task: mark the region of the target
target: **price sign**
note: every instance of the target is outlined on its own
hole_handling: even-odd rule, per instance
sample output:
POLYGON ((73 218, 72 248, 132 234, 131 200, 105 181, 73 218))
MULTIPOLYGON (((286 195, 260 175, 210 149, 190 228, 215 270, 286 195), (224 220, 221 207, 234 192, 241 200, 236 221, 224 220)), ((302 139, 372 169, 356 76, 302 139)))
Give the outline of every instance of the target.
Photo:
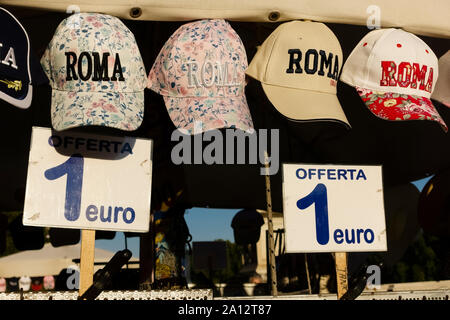
POLYGON ((286 252, 316 252, 387 251, 381 167, 375 166, 311 165, 307 164, 283 164, 283 188, 284 226, 286 233, 286 252))
POLYGON ((47 128, 33 127, 31 142, 23 220, 23 225, 84 229, 147 232, 149 228, 152 162, 151 158, 152 140, 124 137, 116 137, 53 131, 47 128))

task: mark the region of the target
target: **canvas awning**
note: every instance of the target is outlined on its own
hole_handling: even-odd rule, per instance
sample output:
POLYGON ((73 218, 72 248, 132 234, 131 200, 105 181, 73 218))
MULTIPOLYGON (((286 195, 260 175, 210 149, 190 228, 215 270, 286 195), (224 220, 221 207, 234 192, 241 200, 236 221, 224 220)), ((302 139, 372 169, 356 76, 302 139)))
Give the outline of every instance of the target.
MULTIPOLYGON (((18 277, 26 275, 32 277, 51 275, 58 275, 61 270, 75 264, 72 260, 76 259, 80 259, 80 244, 68 246, 54 247, 48 242, 41 250, 33 250, 23 251, 0 258, 0 277, 18 277)), ((110 251, 98 248, 95 248, 95 258, 94 263, 106 263, 112 258, 115 252, 110 251)), ((96 264, 93 271, 96 271, 104 266, 96 264)), ((132 257, 129 262, 135 262, 139 259, 132 257)), ((136 267, 137 265, 133 264, 129 266, 136 267)))
POLYGON ((446 0, 430 0, 425 3, 419 0, 336 0, 332 1, 326 0, 257 0, 196 0, 99 0, 95 1, 87 0, 42 0, 38 1, 20 0, 2 0, 0 4, 19 6, 26 8, 42 9, 63 12, 80 10, 82 12, 100 12, 127 19, 163 21, 182 21, 206 18, 222 18, 234 21, 261 22, 277 22, 298 19, 307 19, 323 22, 362 25, 366 25, 372 14, 379 13, 381 27, 400 27, 410 32, 422 35, 446 38, 450 38, 450 21, 448 17, 450 2, 446 0))

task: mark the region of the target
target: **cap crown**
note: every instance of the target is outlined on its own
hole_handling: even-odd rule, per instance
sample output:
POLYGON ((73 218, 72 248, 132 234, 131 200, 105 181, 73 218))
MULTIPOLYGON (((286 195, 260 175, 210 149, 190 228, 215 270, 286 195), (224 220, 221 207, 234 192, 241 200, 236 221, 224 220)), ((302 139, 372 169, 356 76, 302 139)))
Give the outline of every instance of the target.
POLYGON ((0 25, 3 31, 0 36, 0 98, 20 108, 28 108, 31 103, 31 88, 28 87, 31 82, 30 55, 30 45, 28 36, 25 30, 18 20, 13 15, 3 8, 0 8, 0 25))
POLYGON ((330 29, 322 23, 298 21, 292 21, 281 25, 269 36, 259 48, 246 73, 265 84, 290 88, 315 91, 327 93, 336 94, 336 85, 343 60, 341 47, 339 41, 330 29))
POLYGON ((145 68, 133 34, 119 19, 108 15, 93 13, 81 13, 72 15, 61 22, 57 29, 42 58, 41 63, 50 80, 52 88, 56 90, 78 92, 137 92, 145 90, 146 78, 145 68))
POLYGON ((239 36, 225 20, 202 20, 183 25, 170 37, 161 50, 149 74, 148 81, 148 87, 164 96, 177 97, 208 97, 212 98, 242 96, 244 92, 245 82, 245 71, 248 67, 247 58, 244 46, 239 36))
POLYGON ((438 75, 438 62, 434 53, 425 42, 413 34, 399 29, 390 28, 371 31, 358 43, 348 58, 343 68, 341 80, 346 83, 355 86, 376 91, 387 92, 392 92, 429 98, 434 88, 438 75))
POLYGON ((435 90, 433 91, 432 98, 437 100, 441 102, 450 107, 450 49, 447 53, 440 57, 438 61, 439 71, 439 76, 436 83, 435 90))

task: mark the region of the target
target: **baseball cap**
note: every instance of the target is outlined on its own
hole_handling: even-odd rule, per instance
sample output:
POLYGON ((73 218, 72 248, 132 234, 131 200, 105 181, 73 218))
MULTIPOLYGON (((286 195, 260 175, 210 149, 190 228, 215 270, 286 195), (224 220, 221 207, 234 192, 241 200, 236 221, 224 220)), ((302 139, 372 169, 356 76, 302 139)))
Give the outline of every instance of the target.
POLYGON ((0 29, 3 30, 0 34, 0 99, 22 109, 26 109, 31 105, 33 92, 33 85, 44 83, 48 81, 32 51, 28 35, 21 23, 7 10, 0 7, 0 29))
POLYGON ((81 13, 71 15, 60 23, 41 60, 41 65, 48 76, 52 87, 51 110, 52 127, 59 131, 75 127, 92 125, 109 127, 127 131, 136 130, 142 123, 144 111, 144 91, 146 84, 146 71, 134 35, 118 18, 107 15, 94 13, 81 13))
POLYGON ((161 50, 148 76, 148 83, 147 87, 163 96, 168 113, 172 121, 177 128, 186 130, 190 134, 199 133, 214 129, 229 127, 247 131, 253 129, 253 124, 244 92, 245 84, 245 71, 248 65, 244 46, 240 38, 227 21, 220 19, 215 20, 201 20, 185 24, 178 28, 167 41, 161 50))
POLYGON ((437 80, 435 88, 431 96, 431 98, 439 102, 440 102, 450 108, 450 49, 447 53, 440 57, 438 61, 439 71, 439 76, 437 80))
POLYGON ((43 280, 43 284, 44 290, 53 290, 55 287, 55 278, 51 275, 46 275, 48 276, 44 276, 43 280))
POLYGON ((19 289, 19 282, 18 284, 19 278, 17 277, 7 278, 7 291, 11 292, 18 291, 19 289))
POLYGON ((32 291, 41 291, 43 287, 43 277, 35 277, 31 279, 33 280, 32 281, 31 286, 32 291))
POLYGON ((438 61, 434 53, 425 42, 413 34, 399 29, 389 28, 371 31, 364 37, 353 50, 344 64, 340 80, 345 83, 354 87, 366 105, 374 115, 386 120, 433 120, 439 122, 446 132, 447 126, 433 105, 430 99, 438 76, 438 61))
POLYGON ((21 276, 19 280, 19 289, 23 289, 23 291, 29 291, 31 286, 31 278, 28 276, 21 276))
POLYGON ((304 21, 291 21, 278 26, 258 49, 247 70, 246 74, 262 83, 262 87, 267 97, 277 110, 287 118, 298 121, 338 121, 350 128, 349 123, 336 95, 336 87, 343 59, 342 51, 339 41, 331 30, 323 23, 304 21))
POLYGON ((6 292, 6 279, 2 277, 0 279, 0 293, 6 292))

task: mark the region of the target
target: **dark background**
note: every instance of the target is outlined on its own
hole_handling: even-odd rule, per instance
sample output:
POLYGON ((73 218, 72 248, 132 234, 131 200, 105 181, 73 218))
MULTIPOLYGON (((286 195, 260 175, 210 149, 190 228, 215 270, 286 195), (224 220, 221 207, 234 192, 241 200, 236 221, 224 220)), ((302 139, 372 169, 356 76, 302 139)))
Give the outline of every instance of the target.
MULTIPOLYGON (((409 121, 393 122, 380 119, 373 115, 365 106, 354 89, 341 82, 338 83, 338 97, 353 129, 347 131, 341 124, 320 122, 299 123, 288 120, 279 114, 266 97, 259 82, 251 79, 245 89, 255 128, 280 129, 280 169, 276 175, 271 176, 273 209, 282 213, 282 176, 281 163, 286 162, 294 163, 375 164, 383 166, 383 179, 385 186, 395 186, 426 177, 450 167, 450 135, 445 133, 436 121, 409 121)), ((122 135, 150 138, 154 140, 153 158, 152 205, 156 206, 161 200, 181 189, 185 190, 180 200, 188 207, 242 208, 246 207, 266 209, 265 178, 259 174, 261 165, 172 165, 170 158, 171 147, 175 144, 169 140, 175 128, 169 118, 162 97, 150 90, 145 90, 145 116, 141 127, 132 133, 103 127, 98 130, 103 134, 122 135)), ((51 127, 50 108, 51 89, 49 84, 34 88, 33 102, 29 109, 23 111, 0 100, 3 124, 0 128, 1 143, 0 152, 0 207, 3 211, 22 210, 25 190, 31 126, 51 127)), ((134 34, 148 72, 164 43, 177 28, 187 22, 155 22, 122 20, 134 34)), ((20 20, 29 35, 35 55, 40 59, 56 28, 68 14, 34 10, 28 10, 5 7, 20 20)), ((251 23, 229 22, 242 39, 250 62, 256 51, 256 46, 261 44, 280 23, 251 23)), ((340 40, 345 60, 354 47, 369 30, 363 26, 326 24, 340 40)), ((450 48, 450 40, 420 36, 432 48, 438 58, 450 48)), ((435 106, 446 123, 450 125, 450 109, 436 102, 435 106)), ((90 128, 79 128, 80 132, 90 128)))

